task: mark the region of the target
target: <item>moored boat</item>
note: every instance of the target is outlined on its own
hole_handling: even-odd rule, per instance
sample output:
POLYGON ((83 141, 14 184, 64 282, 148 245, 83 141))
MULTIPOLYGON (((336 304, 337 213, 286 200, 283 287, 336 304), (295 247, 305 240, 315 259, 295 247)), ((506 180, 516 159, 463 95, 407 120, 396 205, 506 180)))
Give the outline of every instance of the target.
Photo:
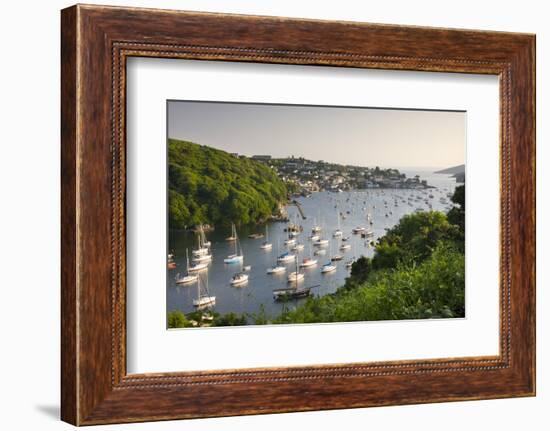
POLYGON ((236 231, 234 231, 235 239, 234 249, 234 253, 228 256, 224 259, 224 263, 228 264, 241 263, 243 260, 243 256, 242 249, 240 249, 240 245, 238 239, 238 237, 236 231))
POLYGON ((277 265, 267 269, 267 274, 275 274, 282 273, 286 271, 286 267, 284 266, 277 265))
POLYGON ((277 289, 273 291, 273 296, 276 301, 278 301, 303 297, 309 296, 312 288, 317 286, 310 287, 293 287, 287 288, 277 289))
POLYGON ((269 242, 268 235, 268 228, 266 224, 265 235, 266 240, 261 244, 260 249, 265 250, 271 250, 272 248, 272 243, 269 242))
POLYGON ((186 248, 186 263, 187 275, 181 277, 179 273, 178 273, 175 278, 175 282, 179 285, 183 285, 190 284, 198 280, 198 274, 190 274, 189 271, 189 262, 188 251, 186 248))
POLYGON ((304 258, 301 264, 300 263, 300 267, 305 268, 311 267, 317 265, 317 260, 310 258, 304 258))
POLYGON ((325 247, 329 245, 329 240, 327 239, 320 239, 314 242, 315 247, 316 246, 321 247, 325 247))
POLYGON ((331 262, 327 262, 329 263, 324 264, 321 269, 321 273, 327 273, 335 271, 337 268, 338 267, 331 262))
POLYGON ((289 252, 286 252, 282 254, 277 258, 277 262, 283 263, 293 261, 295 258, 294 254, 293 254, 289 252))
POLYGON ((200 263, 192 263, 188 268, 188 272, 194 272, 206 270, 208 267, 208 263, 206 262, 202 262, 200 263))
POLYGON ((304 249, 304 245, 302 244, 296 244, 293 248, 292 246, 292 251, 296 252, 299 251, 300 251, 304 249))
POLYGON ((238 273, 236 273, 232 278, 230 282, 230 284, 234 286, 241 285, 242 285, 248 282, 248 280, 249 276, 246 274, 242 272, 238 273))
POLYGON ((197 298, 193 300, 193 306, 197 308, 209 307, 215 305, 216 297, 209 294, 208 289, 208 278, 206 274, 206 284, 203 292, 201 288, 201 279, 202 278, 198 277, 197 290, 197 298))
POLYGON ((232 222, 231 231, 231 235, 228 237, 224 239, 227 241, 235 241, 237 240, 237 236, 235 224, 233 223, 232 222))
POLYGON ((304 278, 304 274, 299 272, 293 271, 288 276, 288 282, 291 283, 299 282, 303 280, 304 278))
POLYGON ((288 245, 287 246, 296 244, 296 239, 294 238, 288 238, 284 241, 284 245, 288 245))
POLYGON ((184 285, 193 283, 197 281, 198 279, 198 275, 196 274, 189 274, 184 276, 180 276, 178 272, 175 279, 175 283, 179 285, 184 285))
POLYGON ((197 256, 192 259, 192 262, 195 263, 210 262, 212 259, 212 255, 208 254, 203 255, 197 256))

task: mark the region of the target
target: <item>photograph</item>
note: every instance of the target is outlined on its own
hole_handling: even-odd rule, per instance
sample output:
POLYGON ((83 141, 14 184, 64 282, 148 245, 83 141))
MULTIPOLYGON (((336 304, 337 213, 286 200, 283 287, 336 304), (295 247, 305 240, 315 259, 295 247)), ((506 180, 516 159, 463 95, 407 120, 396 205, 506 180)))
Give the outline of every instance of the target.
POLYGON ((167 105, 167 329, 233 326, 459 318, 465 318, 465 186, 466 112, 394 108, 323 106, 168 100, 167 105))

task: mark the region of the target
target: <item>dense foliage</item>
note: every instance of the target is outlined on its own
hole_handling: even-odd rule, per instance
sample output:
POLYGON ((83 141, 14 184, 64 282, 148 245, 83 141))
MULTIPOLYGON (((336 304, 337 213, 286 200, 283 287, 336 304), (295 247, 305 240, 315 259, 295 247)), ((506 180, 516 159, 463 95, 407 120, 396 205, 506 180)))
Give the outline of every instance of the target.
POLYGON ((231 312, 224 315, 215 312, 209 311, 204 312, 199 310, 191 312, 186 315, 179 310, 175 310, 168 312, 167 319, 168 328, 182 328, 202 326, 241 326, 247 324, 247 318, 245 314, 240 314, 231 312))
POLYGON ((233 222, 239 225, 257 223, 261 222, 279 211, 279 205, 286 200, 287 190, 284 182, 280 180, 275 172, 264 164, 248 158, 240 158, 223 151, 185 141, 170 139, 168 145, 169 175, 169 221, 171 229, 184 229, 200 224, 227 225, 233 222))
POLYGON ((458 226, 462 235, 462 241, 464 241, 465 217, 465 185, 460 185, 462 186, 457 187, 453 196, 451 199, 456 205, 448 213, 448 218, 449 222, 454 224, 458 226))

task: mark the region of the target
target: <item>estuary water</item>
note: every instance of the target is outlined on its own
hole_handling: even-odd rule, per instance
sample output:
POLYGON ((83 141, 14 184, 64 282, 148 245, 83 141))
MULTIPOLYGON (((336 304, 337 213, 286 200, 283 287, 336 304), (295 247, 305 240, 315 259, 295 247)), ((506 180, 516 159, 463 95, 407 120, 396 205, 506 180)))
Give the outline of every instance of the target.
MULTIPOLYGON (((405 171, 408 177, 417 174, 435 188, 421 190, 399 189, 370 189, 336 193, 327 191, 315 193, 308 197, 298 198, 305 220, 294 205, 286 206, 290 222, 302 225, 303 231, 296 237, 297 243, 305 245, 303 250, 296 252, 299 262, 306 258, 318 259, 315 266, 301 269, 305 276, 298 286, 311 287, 311 295, 322 296, 334 292, 343 285, 350 272, 345 263, 361 256, 373 257, 374 249, 370 243, 385 234, 386 230, 397 224, 403 215, 422 210, 434 210, 447 211, 452 204, 449 198, 457 185, 454 178, 447 175, 434 174, 430 171, 405 171), (325 247, 326 255, 314 255, 318 248, 308 239, 315 224, 322 228, 321 237, 329 240, 329 246, 325 247), (321 274, 321 267, 335 254, 345 255, 341 261, 333 262, 338 268, 332 273, 321 274), (346 242, 352 247, 345 251, 340 250, 342 238, 333 238, 333 232, 339 228, 343 231, 343 237, 350 237, 346 242), (352 233, 352 229, 359 226, 372 230, 375 236, 368 239, 352 233), (367 219, 367 213, 371 216, 372 226, 367 219)), ((264 313, 268 318, 278 316, 284 308, 293 308, 306 298, 294 299, 283 303, 274 300, 273 290, 288 287, 287 277, 289 273, 295 270, 295 261, 283 265, 287 267, 285 272, 273 275, 267 274, 267 269, 275 265, 277 256, 292 248, 285 246, 287 222, 272 222, 262 226, 236 228, 244 258, 242 265, 251 267, 248 282, 238 287, 231 286, 230 282, 233 275, 241 270, 241 264, 225 264, 223 259, 234 252, 235 244, 224 239, 231 234, 230 229, 219 229, 205 233, 211 244, 212 261, 207 271, 200 272, 201 285, 208 288, 208 294, 217 298, 213 310, 222 314, 230 312, 247 313, 249 322, 253 324, 255 314, 264 313), (252 239, 248 236, 255 233, 264 234, 267 226, 268 241, 274 245, 271 250, 259 249, 265 238, 252 239)), ((197 282, 182 286, 175 283, 176 274, 186 274, 186 249, 191 260, 191 250, 197 246, 197 236, 191 232, 171 230, 168 234, 169 248, 173 254, 177 267, 167 271, 167 311, 180 310, 185 313, 195 310, 192 301, 198 297, 197 282)))

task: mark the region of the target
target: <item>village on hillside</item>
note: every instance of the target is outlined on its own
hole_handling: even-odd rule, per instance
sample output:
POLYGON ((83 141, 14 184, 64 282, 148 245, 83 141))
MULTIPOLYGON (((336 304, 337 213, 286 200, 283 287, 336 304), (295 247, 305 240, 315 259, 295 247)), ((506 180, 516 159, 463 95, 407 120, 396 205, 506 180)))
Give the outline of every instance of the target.
MULTIPOLYGON (((373 168, 329 163, 322 160, 314 161, 300 157, 274 158, 268 155, 253 155, 251 159, 262 162, 275 170, 281 179, 288 183, 293 183, 297 185, 296 194, 306 195, 318 191, 331 191, 335 192, 359 189, 380 189, 384 188, 403 189, 426 189, 431 187, 425 180, 421 180, 418 175, 408 179, 405 174, 401 173, 396 169, 390 168, 386 169, 377 167, 373 168)), ((244 157, 237 154, 232 154, 238 157, 244 157)))

